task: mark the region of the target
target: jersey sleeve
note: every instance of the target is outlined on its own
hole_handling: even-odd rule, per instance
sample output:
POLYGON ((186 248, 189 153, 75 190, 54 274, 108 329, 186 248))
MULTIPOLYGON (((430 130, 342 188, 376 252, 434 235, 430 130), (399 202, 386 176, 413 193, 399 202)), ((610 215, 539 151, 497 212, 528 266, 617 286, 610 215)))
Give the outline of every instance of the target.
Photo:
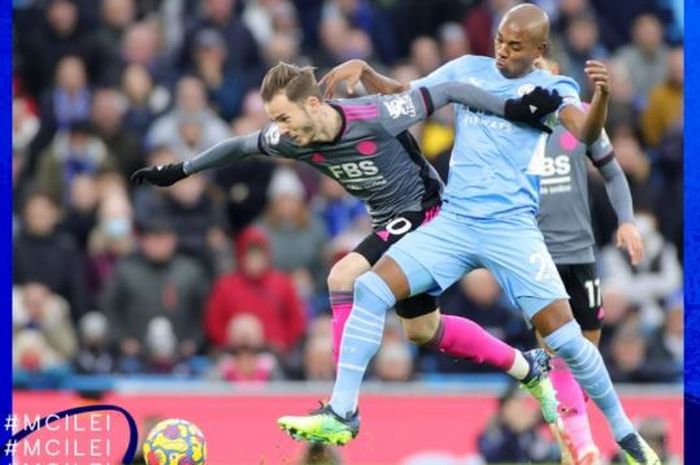
POLYGON ((557 76, 553 83, 547 89, 551 91, 556 90, 562 98, 562 103, 557 111, 557 118, 559 112, 565 107, 569 105, 573 105, 581 109, 581 102, 579 94, 580 88, 578 84, 571 78, 564 76, 557 76))
POLYGON ((431 98, 428 91, 422 87, 399 94, 381 96, 377 97, 379 108, 379 123, 390 135, 394 136, 403 132, 418 122, 425 120, 433 112, 433 107, 431 98))
POLYGON ((599 138, 592 144, 588 147, 587 154, 597 168, 606 164, 614 158, 613 148, 608 135, 604 129, 603 129, 599 138))
POLYGON ((417 89, 421 87, 431 87, 442 83, 456 80, 457 75, 456 71, 458 67, 462 66, 466 57, 460 57, 445 64, 438 68, 428 75, 424 77, 410 82, 411 89, 417 89))

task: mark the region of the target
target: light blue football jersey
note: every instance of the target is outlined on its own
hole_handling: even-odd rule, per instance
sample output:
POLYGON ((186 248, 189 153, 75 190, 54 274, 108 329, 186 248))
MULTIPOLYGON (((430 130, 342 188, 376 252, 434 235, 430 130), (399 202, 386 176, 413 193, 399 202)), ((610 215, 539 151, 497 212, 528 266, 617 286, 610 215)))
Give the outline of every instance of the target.
MULTIPOLYGON (((455 105, 456 140, 452 151, 448 179, 444 197, 444 210, 471 218, 486 219, 494 216, 526 213, 537 214, 539 201, 539 177, 544 171, 544 163, 547 134, 522 124, 516 124, 499 117, 470 109, 462 105, 455 105)), ((542 70, 535 70, 525 76, 515 79, 508 79, 499 72, 493 58, 480 56, 466 55, 445 64, 426 77, 412 82, 411 87, 430 86, 449 81, 466 82, 503 97, 516 98, 540 86, 552 91, 556 89, 564 99, 561 107, 572 104, 580 107, 579 87, 573 79, 563 76, 554 76, 542 70)))

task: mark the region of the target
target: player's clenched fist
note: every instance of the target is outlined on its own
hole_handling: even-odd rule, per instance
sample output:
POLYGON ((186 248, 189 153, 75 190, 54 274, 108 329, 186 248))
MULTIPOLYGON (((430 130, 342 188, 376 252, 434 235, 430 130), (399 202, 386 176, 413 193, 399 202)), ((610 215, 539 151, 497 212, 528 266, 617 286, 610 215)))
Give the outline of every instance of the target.
POLYGON ((133 173, 130 180, 138 184, 142 184, 145 182, 162 187, 169 186, 188 176, 184 171, 183 163, 177 163, 179 164, 158 165, 160 166, 142 168, 133 173))
POLYGON ((601 62, 594 60, 588 60, 584 70, 590 80, 594 83, 596 90, 605 94, 609 94, 610 88, 609 79, 607 67, 601 62))

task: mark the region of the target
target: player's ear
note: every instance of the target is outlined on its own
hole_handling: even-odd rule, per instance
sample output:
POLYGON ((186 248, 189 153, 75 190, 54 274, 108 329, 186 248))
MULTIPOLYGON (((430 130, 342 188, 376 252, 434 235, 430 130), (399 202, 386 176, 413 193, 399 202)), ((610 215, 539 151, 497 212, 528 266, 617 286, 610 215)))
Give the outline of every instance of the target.
POLYGON ((305 103, 307 107, 313 110, 317 110, 321 105, 321 101, 318 97, 314 96, 308 96, 305 103))

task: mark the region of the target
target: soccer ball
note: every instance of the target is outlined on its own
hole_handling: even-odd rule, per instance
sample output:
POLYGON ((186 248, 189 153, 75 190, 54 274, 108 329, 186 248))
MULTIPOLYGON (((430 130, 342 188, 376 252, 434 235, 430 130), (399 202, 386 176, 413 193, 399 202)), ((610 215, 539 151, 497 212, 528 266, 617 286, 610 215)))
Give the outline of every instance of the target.
POLYGON ((168 419, 158 423, 150 432, 144 442, 143 447, 144 460, 147 465, 205 465, 207 449, 205 439, 200 429, 192 423, 181 419, 168 419))

